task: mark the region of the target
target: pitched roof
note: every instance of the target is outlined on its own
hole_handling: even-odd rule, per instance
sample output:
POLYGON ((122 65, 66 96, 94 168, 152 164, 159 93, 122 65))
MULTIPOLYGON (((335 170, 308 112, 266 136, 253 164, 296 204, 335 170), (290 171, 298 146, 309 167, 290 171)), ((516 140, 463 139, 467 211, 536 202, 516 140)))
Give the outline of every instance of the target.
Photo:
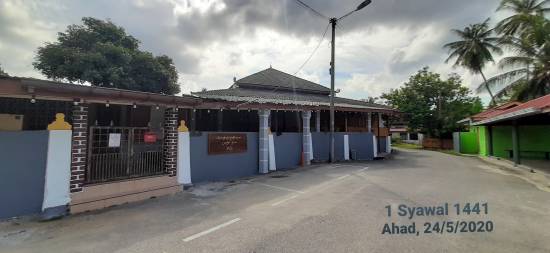
MULTIPOLYGON (((193 92, 192 94, 205 99, 218 100, 232 102, 240 102, 250 104, 254 103, 257 104, 275 104, 297 106, 330 106, 330 89, 321 85, 283 72, 272 68, 269 68, 236 81, 234 85, 227 89, 213 90, 198 92, 193 92)), ((393 108, 383 105, 345 98, 335 97, 335 106, 342 108, 395 111, 393 108)))
POLYGON ((521 102, 513 101, 515 102, 510 102, 491 108, 488 109, 482 112, 475 115, 471 116, 472 121, 478 121, 493 117, 494 116, 498 115, 502 112, 522 104, 521 102))
POLYGON ((235 85, 239 87, 244 87, 267 88, 271 89, 276 88, 279 90, 298 90, 306 92, 329 94, 330 93, 330 89, 324 86, 289 74, 275 69, 270 67, 270 68, 261 71, 243 78, 236 81, 235 85))
MULTIPOLYGON (((281 90, 271 90, 235 87, 234 88, 218 90, 213 90, 193 93, 193 94, 205 99, 221 100, 233 102, 258 103, 267 103, 289 105, 316 106, 330 106, 330 98, 328 95, 303 93, 281 90)), ((383 105, 365 102, 357 100, 335 97, 335 107, 343 107, 363 109, 393 110, 393 108, 383 105)))
POLYGON ((138 103, 142 105, 159 105, 172 106, 176 105, 187 106, 193 106, 200 103, 201 99, 195 96, 187 95, 168 95, 153 93, 129 90, 76 84, 22 77, 0 77, 0 97, 18 97, 25 98, 34 96, 40 99, 67 101, 72 101, 77 98, 83 99, 89 102, 98 103, 104 103, 109 100, 112 103, 129 104, 138 103))
POLYGON ((495 123, 501 121, 510 120, 532 115, 548 112, 550 109, 550 94, 542 97, 535 99, 501 111, 491 113, 487 118, 473 125, 481 125, 491 123, 495 123))

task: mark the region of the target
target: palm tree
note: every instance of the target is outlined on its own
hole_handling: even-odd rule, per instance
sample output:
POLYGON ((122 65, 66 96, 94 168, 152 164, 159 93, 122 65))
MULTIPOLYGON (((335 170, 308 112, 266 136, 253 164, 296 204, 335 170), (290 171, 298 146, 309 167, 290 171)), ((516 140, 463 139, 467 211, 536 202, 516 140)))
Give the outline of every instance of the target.
POLYGON ((507 36, 502 39, 501 45, 514 52, 514 56, 506 57, 499 62, 501 68, 512 69, 504 73, 496 76, 488 80, 487 85, 494 88, 500 86, 504 87, 494 96, 499 97, 510 97, 515 100, 528 100, 545 95, 550 93, 550 22, 542 16, 538 16, 535 18, 531 19, 529 24, 524 26, 528 28, 523 32, 521 37, 513 36, 507 36))
POLYGON ((494 62, 493 53, 498 54, 503 54, 501 49, 497 44, 500 38, 492 37, 494 30, 489 28, 489 18, 482 23, 470 25, 462 30, 453 29, 453 31, 461 40, 446 44, 444 47, 449 50, 450 55, 446 61, 446 63, 456 58, 454 66, 461 66, 469 70, 473 73, 481 75, 484 81, 485 87, 491 98, 491 106, 495 103, 493 94, 487 84, 487 80, 483 72, 485 65, 489 62, 494 62))
POLYGON ((548 87, 550 62, 549 60, 550 52, 550 25, 548 20, 545 16, 550 10, 546 6, 550 0, 502 0, 502 1, 497 11, 506 10, 512 12, 512 15, 500 21, 495 29, 498 33, 502 35, 500 46, 510 50, 515 55, 502 59, 499 63, 500 68, 508 70, 506 72, 489 79, 485 85, 481 85, 477 88, 477 92, 481 92, 486 86, 493 90, 499 90, 495 95, 496 98, 510 98, 516 100, 527 100, 547 94, 550 92, 548 87))
POLYGON ((499 7, 498 6, 497 11, 511 11, 513 14, 499 22, 494 30, 499 34, 509 36, 517 35, 521 36, 529 26, 530 23, 538 16, 543 16, 550 11, 550 8, 546 8, 545 5, 550 2, 550 0, 502 0, 499 7))

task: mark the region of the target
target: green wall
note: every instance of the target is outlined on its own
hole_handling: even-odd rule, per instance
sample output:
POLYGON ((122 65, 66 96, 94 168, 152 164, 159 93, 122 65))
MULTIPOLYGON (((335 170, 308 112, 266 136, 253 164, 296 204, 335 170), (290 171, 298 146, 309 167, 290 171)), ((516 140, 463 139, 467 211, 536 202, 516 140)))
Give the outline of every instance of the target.
MULTIPOLYGON (((519 142, 520 150, 535 151, 550 151, 550 125, 543 125, 541 126, 519 126, 519 142)), ((493 132, 493 150, 494 156, 504 158, 510 158, 508 150, 512 149, 512 126, 495 126, 492 128, 493 132)), ((544 153, 526 153, 522 152, 521 157, 523 158, 544 159, 544 153)))
POLYGON ((474 130, 478 130, 476 129, 471 129, 471 131, 469 132, 461 132, 460 135, 460 153, 467 154, 478 154, 479 150, 478 143, 478 133, 474 130))
POLYGON ((487 127, 483 126, 477 126, 472 128, 474 131, 478 133, 479 151, 479 153, 477 154, 484 156, 488 156, 487 131, 487 127))
MULTIPOLYGON (((493 155, 497 157, 506 158, 510 158, 508 151, 505 151, 512 149, 512 126, 492 126, 493 148, 493 155)), ((521 139, 521 133, 520 136, 521 139)))

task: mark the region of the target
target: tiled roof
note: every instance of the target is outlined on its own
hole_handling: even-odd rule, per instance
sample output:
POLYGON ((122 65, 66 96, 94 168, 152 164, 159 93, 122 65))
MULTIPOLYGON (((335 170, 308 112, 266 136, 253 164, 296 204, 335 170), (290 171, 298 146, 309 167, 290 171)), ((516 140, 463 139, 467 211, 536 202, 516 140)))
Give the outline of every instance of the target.
MULTIPOLYGON (((192 93, 192 94, 205 99, 217 100, 255 104, 275 104, 297 106, 330 106, 330 89, 321 85, 305 80, 272 68, 269 68, 236 81, 229 89, 214 90, 192 93)), ((357 100, 335 97, 335 107, 363 109, 382 110, 388 110, 395 111, 391 107, 357 100)))
POLYGON ((491 108, 488 109, 482 112, 472 116, 471 117, 473 121, 478 121, 493 117, 494 116, 498 115, 504 111, 505 111, 512 108, 522 104, 523 103, 519 102, 513 101, 515 102, 509 102, 502 105, 491 108))
POLYGON ((550 94, 524 103, 505 110, 502 110, 497 112, 493 112, 483 120, 477 123, 476 125, 479 125, 518 118, 531 115, 543 113, 550 108, 550 94))
POLYGON ((550 95, 546 95, 546 96, 541 97, 524 103, 501 112, 499 114, 493 115, 491 116, 496 116, 522 110, 531 108, 536 109, 542 110, 548 107, 550 107, 550 95))
MULTIPOLYGON (((290 105, 325 106, 329 106, 330 100, 329 95, 315 94, 310 94, 280 90, 255 89, 238 87, 234 88, 219 90, 214 90, 192 93, 197 96, 206 99, 221 100, 233 102, 258 103, 268 103, 290 105)), ((375 104, 361 101, 337 97, 335 97, 335 107, 343 107, 365 109, 393 110, 392 108, 384 105, 375 104)))
POLYGON ((316 83, 294 76, 272 68, 269 68, 264 70, 248 76, 236 81, 236 85, 240 87, 259 86, 265 88, 276 88, 280 90, 299 90, 301 91, 327 94, 330 94, 330 89, 326 87, 316 83))

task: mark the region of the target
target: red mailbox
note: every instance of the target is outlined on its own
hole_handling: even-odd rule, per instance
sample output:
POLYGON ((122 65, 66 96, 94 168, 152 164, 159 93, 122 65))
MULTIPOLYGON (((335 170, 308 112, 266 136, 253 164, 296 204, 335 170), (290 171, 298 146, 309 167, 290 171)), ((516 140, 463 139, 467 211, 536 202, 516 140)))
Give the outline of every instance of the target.
POLYGON ((143 138, 145 143, 155 143, 157 140, 157 135, 155 133, 151 132, 148 132, 144 133, 144 138, 143 138))

